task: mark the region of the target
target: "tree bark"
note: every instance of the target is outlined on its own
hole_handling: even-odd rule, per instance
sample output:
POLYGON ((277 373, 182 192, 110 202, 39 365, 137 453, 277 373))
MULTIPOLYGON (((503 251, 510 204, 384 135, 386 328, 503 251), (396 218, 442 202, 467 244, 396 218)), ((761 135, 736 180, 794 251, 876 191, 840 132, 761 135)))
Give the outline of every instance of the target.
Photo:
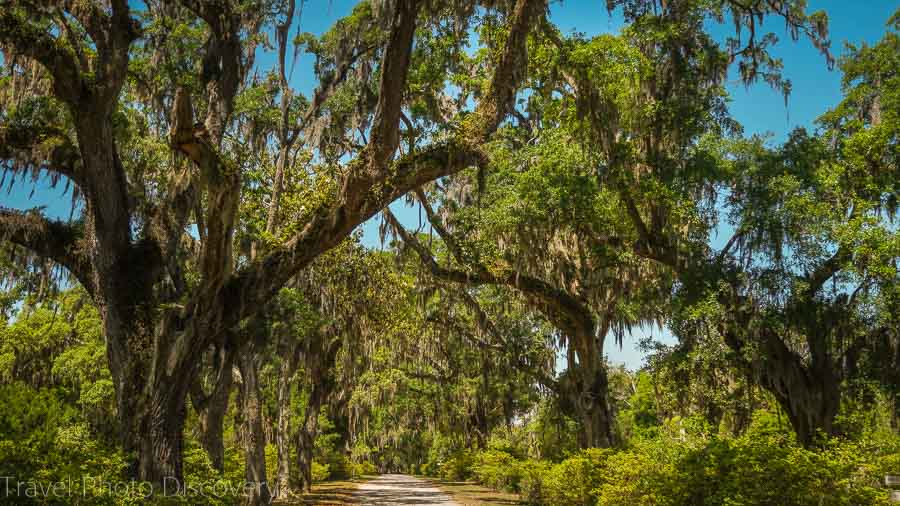
POLYGON ((309 403, 306 408, 303 424, 298 432, 297 445, 297 458, 299 474, 301 482, 301 487, 304 492, 310 492, 313 481, 311 472, 314 444, 317 433, 318 425, 318 415, 321 404, 321 400, 316 396, 317 400, 313 401, 313 397, 311 394, 309 403))
MULTIPOLYGON (((834 420, 839 410, 841 400, 840 379, 827 348, 827 335, 813 331, 812 326, 807 327, 807 340, 810 350, 810 358, 808 362, 788 346, 781 336, 768 327, 757 329, 755 334, 762 358, 742 363, 751 374, 756 373, 762 387, 771 392, 788 417, 799 443, 806 447, 814 446, 818 432, 830 436, 835 434, 834 420)), ((746 343, 743 333, 748 329, 753 329, 751 315, 736 313, 741 319, 737 322, 732 322, 722 330, 726 344, 738 354, 742 353, 746 343)))
POLYGON ((579 438, 581 448, 608 448, 613 446, 616 440, 612 424, 613 418, 608 401, 608 382, 607 371, 605 365, 599 365, 593 372, 585 375, 583 384, 587 386, 582 392, 581 405, 583 430, 579 438))
POLYGON ((130 473, 135 478, 152 483, 156 492, 171 495, 179 493, 183 489, 182 458, 183 437, 188 389, 196 368, 185 363, 163 364, 159 356, 152 356, 154 342, 164 349, 169 350, 169 344, 178 342, 177 333, 163 325, 159 330, 155 328, 151 317, 132 306, 100 306, 107 338, 107 355, 115 390, 120 438, 123 449, 134 457, 130 473))
POLYGON ((135 357, 123 363, 119 357, 110 361, 116 392, 121 443, 125 451, 135 455, 131 475, 152 484, 155 492, 170 495, 179 494, 183 488, 182 476, 183 464, 182 458, 183 432, 186 416, 187 385, 191 382, 191 370, 174 370, 171 375, 157 375, 150 384, 143 382, 147 375, 144 365, 139 358, 144 350, 137 348, 133 351, 135 357))
POLYGON ((839 379, 830 365, 817 365, 807 366, 801 362, 800 357, 779 345, 780 352, 769 354, 765 361, 764 369, 761 373, 762 386, 771 392, 787 414, 799 443, 805 447, 815 446, 818 433, 828 436, 835 435, 834 420, 840 408, 841 396, 839 379))
POLYGON ((182 388, 173 389, 178 391, 167 391, 162 389, 151 396, 150 410, 142 422, 139 453, 139 478, 153 484, 156 492, 166 496, 178 495, 184 492, 183 471, 183 432, 186 415, 186 393, 182 388))
POLYGON ((306 357, 306 361, 310 385, 310 393, 304 415, 303 423, 298 432, 298 462, 301 480, 301 485, 304 491, 310 492, 312 484, 311 468, 314 444, 318 428, 318 416, 322 406, 334 390, 335 382, 331 374, 343 341, 339 338, 332 338, 329 342, 329 336, 318 332, 311 336, 306 357))
POLYGON ((243 416, 242 441, 245 452, 245 462, 246 492, 245 504, 252 506, 265 505, 270 503, 272 499, 267 480, 265 456, 265 439, 263 431, 262 406, 258 375, 260 366, 259 353, 254 343, 250 343, 237 360, 241 375, 241 396, 243 416))
POLYGON ((290 351, 287 357, 282 357, 283 361, 280 367, 277 394, 277 426, 275 435, 278 455, 278 467, 275 487, 273 491, 273 497, 280 498, 288 496, 296 485, 291 475, 291 453, 290 449, 291 429, 290 425, 292 392, 292 380, 298 366, 299 359, 297 349, 290 351))
POLYGON ((201 445, 208 454, 212 467, 220 473, 224 472, 224 455, 223 426, 233 382, 233 354, 222 347, 217 347, 213 352, 214 383, 212 392, 208 395, 204 393, 199 379, 195 379, 190 393, 193 407, 197 413, 199 421, 198 435, 201 445))

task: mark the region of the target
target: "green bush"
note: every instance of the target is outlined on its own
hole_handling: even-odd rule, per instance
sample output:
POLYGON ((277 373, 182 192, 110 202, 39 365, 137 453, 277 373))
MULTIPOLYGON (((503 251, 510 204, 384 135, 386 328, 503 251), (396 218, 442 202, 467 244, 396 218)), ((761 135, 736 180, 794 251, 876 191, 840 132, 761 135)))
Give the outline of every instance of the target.
POLYGON ((857 443, 835 440, 828 442, 825 447, 814 451, 797 446, 791 436, 751 432, 736 438, 712 438, 700 445, 684 442, 668 441, 664 438, 642 443, 626 451, 618 452, 610 457, 606 475, 598 484, 595 494, 600 505, 632 504, 637 505, 757 505, 838 506, 886 504, 887 492, 876 487, 883 467, 880 463, 893 457, 878 455, 874 448, 866 448, 857 443))
POLYGON ((612 505, 627 504, 637 506, 647 506, 679 504, 671 498, 682 496, 684 485, 684 477, 679 470, 679 462, 687 447, 672 441, 657 438, 651 440, 639 441, 630 449, 612 454, 608 459, 606 472, 603 481, 597 483, 595 494, 599 505, 612 505))
POLYGON ((798 505, 856 505, 879 504, 885 494, 872 486, 880 478, 864 470, 878 459, 856 444, 838 440, 831 441, 821 451, 811 451, 794 445, 789 437, 758 438, 751 435, 731 440, 715 441, 701 452, 686 459, 692 476, 695 490, 690 500, 697 504, 717 504, 717 498, 727 499, 736 504, 784 504, 783 498, 790 498, 790 503, 798 505), (703 493, 700 484, 707 479, 721 479, 724 485, 719 487, 704 487, 709 496, 702 499, 698 495, 703 493))
POLYGON ((531 505, 540 505, 547 504, 547 493, 545 490, 545 482, 552 465, 546 461, 532 460, 534 459, 520 463, 520 470, 521 477, 519 485, 519 492, 522 500, 531 505))
POLYGON ((0 385, 0 450, 0 476, 9 477, 5 486, 15 494, 2 500, 14 499, 13 504, 140 504, 150 485, 128 481, 126 474, 128 462, 124 454, 97 440, 72 407, 65 404, 54 390, 36 390, 20 383, 0 385), (19 495, 19 482, 24 484, 19 495))
POLYGON ((612 451, 600 449, 586 449, 552 467, 545 475, 543 487, 545 504, 557 506, 596 504, 595 488, 602 481, 608 459, 612 451))
POLYGON ((440 434, 435 434, 429 446, 427 458, 420 468, 420 472, 426 476, 437 477, 450 480, 461 480, 468 479, 471 475, 470 467, 472 463, 470 454, 458 446, 459 442, 440 434))
POLYGON ((519 491, 519 483, 522 477, 520 464, 512 454, 498 450, 487 450, 476 454, 472 468, 473 475, 482 484, 495 489, 515 492, 519 491))
POLYGON ((454 481, 460 481, 472 478, 472 467, 474 463, 474 458, 472 453, 466 450, 460 450, 452 454, 445 460, 438 463, 438 474, 442 479, 454 481))
POLYGON ((185 482, 197 487, 201 487, 204 495, 200 497, 173 498, 166 503, 175 504, 205 504, 222 506, 240 504, 243 498, 241 494, 245 483, 243 451, 233 447, 226 448, 223 474, 213 468, 207 453, 194 442, 189 440, 192 444, 184 451, 184 474, 185 482))
POLYGON ((358 463, 354 462, 351 462, 351 473, 354 478, 361 476, 368 475, 372 475, 377 474, 377 470, 375 466, 372 462, 367 461, 363 461, 358 463))
POLYGON ((317 461, 313 460, 311 467, 311 472, 312 478, 314 482, 321 482, 327 480, 331 475, 330 467, 329 464, 324 464, 317 461))
POLYGON ((613 505, 658 506, 749 506, 753 505, 840 506, 887 506, 888 492, 878 484, 884 475, 900 470, 900 436, 890 431, 871 432, 855 441, 838 439, 824 440, 817 449, 806 449, 796 444, 792 434, 775 425, 770 417, 764 416, 740 437, 712 436, 702 423, 680 419, 671 420, 646 437, 637 437, 628 448, 617 450, 585 449, 556 464, 545 461, 517 460, 507 452, 489 450, 476 454, 472 468, 475 478, 486 486, 518 492, 525 503, 552 506, 613 505))

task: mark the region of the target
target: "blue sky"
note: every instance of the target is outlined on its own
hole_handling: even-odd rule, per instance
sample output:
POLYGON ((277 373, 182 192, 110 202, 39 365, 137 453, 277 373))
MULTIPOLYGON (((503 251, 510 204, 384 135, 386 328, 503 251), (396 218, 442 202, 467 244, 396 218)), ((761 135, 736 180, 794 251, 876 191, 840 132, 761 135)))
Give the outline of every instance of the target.
MULTIPOLYGON (((735 118, 744 125, 746 134, 771 132, 774 142, 783 139, 788 132, 799 126, 812 127, 816 117, 841 99, 840 72, 827 70, 823 57, 806 41, 793 42, 784 30, 783 22, 772 19, 763 28, 779 35, 780 41, 773 52, 784 60, 785 76, 793 82, 793 92, 786 106, 779 93, 763 85, 755 85, 749 88, 737 83, 728 85, 732 99, 730 109, 735 118)), ((885 22, 898 7, 897 0, 808 0, 810 10, 824 9, 829 15, 833 53, 837 56, 842 53, 845 42, 876 42, 885 33, 885 22)), ((581 32, 590 35, 618 31, 622 21, 616 16, 610 17, 605 9, 606 0, 568 0, 564 2, 554 1, 551 6, 551 18, 564 33, 581 32)), ((31 198, 33 186, 30 181, 13 184, 10 190, 7 182, 0 192, 0 205, 20 209, 46 205, 48 214, 64 218, 69 215, 71 195, 63 195, 63 184, 53 190, 44 182, 39 182, 31 198)), ((300 30, 321 34, 338 19, 348 14, 357 2, 352 0, 311 0, 304 2, 298 21, 300 30)), ((630 368, 640 367, 643 355, 636 347, 639 338, 649 334, 651 330, 643 330, 626 339, 621 350, 608 339, 606 351, 612 363, 624 363, 630 368)), ((311 71, 313 59, 307 55, 301 55, 291 75, 293 87, 309 95, 316 83, 311 71)), ((373 247, 379 247, 377 218, 364 226, 364 242, 373 247)), ((415 224, 418 220, 417 210, 396 204, 392 207, 404 222, 415 224)), ((730 25, 714 28, 714 33, 722 39, 734 31, 730 25)), ((654 337, 671 342, 671 335, 656 328, 652 333, 654 337)), ((273 60, 269 57, 262 62, 273 60)))

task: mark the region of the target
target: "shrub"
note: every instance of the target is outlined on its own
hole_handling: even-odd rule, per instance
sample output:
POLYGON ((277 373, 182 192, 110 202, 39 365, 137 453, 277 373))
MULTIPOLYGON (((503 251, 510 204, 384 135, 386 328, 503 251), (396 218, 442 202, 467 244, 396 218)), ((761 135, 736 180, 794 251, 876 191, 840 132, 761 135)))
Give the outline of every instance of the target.
MULTIPOLYGON (((223 474, 213 468, 206 451, 193 443, 184 453, 184 474, 185 482, 203 490, 202 503, 213 505, 235 505, 241 503, 245 481, 243 452, 235 448, 226 448, 223 474)), ((200 498, 188 496, 181 498, 172 498, 166 503, 177 504, 188 504, 201 502, 200 498)))
POLYGON ((482 484, 495 489, 515 492, 519 491, 519 483, 521 479, 521 466, 514 456, 506 452, 497 450, 488 450, 476 454, 472 468, 473 475, 482 484))
POLYGON ((737 438, 712 438, 698 445, 689 441, 678 444, 664 437, 651 441, 645 441, 628 450, 617 453, 610 458, 606 475, 598 484, 595 494, 600 505, 617 505, 621 504, 673 506, 736 505, 758 505, 837 506, 886 504, 887 493, 877 487, 882 462, 890 461, 890 456, 880 456, 871 448, 840 440, 827 441, 822 449, 812 450, 796 446, 791 435, 752 431, 737 438))
POLYGON ((595 488, 602 481, 607 465, 607 461, 613 450, 595 449, 587 449, 579 452, 573 456, 555 465, 546 473, 543 485, 545 504, 556 506, 581 505, 594 504, 596 500, 595 488))
POLYGON ((368 461, 364 461, 357 463, 352 461, 350 465, 351 473, 352 477, 357 477, 367 475, 372 475, 377 473, 377 469, 373 463, 368 461))
POLYGON ((353 464, 348 457, 341 452, 333 451, 320 458, 314 458, 314 461, 319 460, 321 464, 326 465, 329 471, 327 478, 339 480, 349 478, 353 475, 353 464))
POLYGON ((474 463, 473 454, 466 450, 460 450, 453 453, 445 460, 438 463, 438 473, 441 478, 446 480, 457 481, 467 480, 472 477, 472 467, 474 463))
POLYGON ((529 460, 520 464, 520 468, 521 478, 519 484, 519 492, 522 500, 531 505, 542 505, 547 504, 547 495, 545 491, 545 482, 547 475, 551 468, 551 464, 545 461, 533 460, 529 460))
POLYGON ((94 437, 86 423, 80 420, 76 411, 62 402, 54 390, 36 390, 20 383, 0 386, 0 417, 0 476, 9 477, 7 485, 14 493, 14 504, 69 504, 74 501, 86 504, 140 504, 150 485, 127 481, 126 471, 129 462, 123 453, 108 446, 94 437), (17 493, 17 482, 25 483, 24 487, 34 486, 33 492, 17 493), (54 484, 63 484, 56 490, 49 488, 54 484))
POLYGON ((518 460, 508 453, 489 449, 476 455, 473 470, 477 479, 487 486, 519 492, 524 502, 549 506, 613 505, 656 506, 749 506, 753 505, 840 506, 887 506, 888 492, 878 484, 884 475, 900 469, 900 437, 890 431, 874 431, 855 441, 837 439, 824 440, 817 449, 808 449, 796 445, 792 434, 777 427, 773 419, 764 418, 763 423, 755 423, 747 433, 738 437, 712 436, 704 427, 689 420, 671 420, 646 437, 636 437, 628 448, 617 450, 585 449, 554 465, 546 461, 518 460))
POLYGON ((323 464, 313 459, 311 466, 311 472, 312 478, 314 482, 319 482, 327 480, 331 476, 330 467, 328 464, 323 464))
POLYGON ((639 441, 632 448, 610 455, 603 481, 598 483, 594 493, 598 505, 609 506, 625 504, 637 506, 649 506, 679 504, 672 498, 681 496, 681 490, 684 485, 684 477, 679 471, 680 456, 688 447, 667 439, 656 438, 651 440, 639 441))

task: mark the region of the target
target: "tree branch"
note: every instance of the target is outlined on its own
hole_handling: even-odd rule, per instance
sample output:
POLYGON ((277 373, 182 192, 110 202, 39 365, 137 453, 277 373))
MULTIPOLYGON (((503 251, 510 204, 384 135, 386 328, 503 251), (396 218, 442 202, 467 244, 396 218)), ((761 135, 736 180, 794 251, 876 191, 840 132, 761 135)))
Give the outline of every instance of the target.
POLYGON ((369 170, 376 173, 386 167, 386 163, 393 155, 399 143, 399 124, 402 103, 412 51, 412 45, 417 15, 421 2, 417 0, 398 0, 396 4, 391 34, 387 44, 381 70, 381 79, 376 110, 367 147, 369 162, 369 170))
MULTIPOLYGON (((521 70, 524 65, 527 35, 539 14, 545 9, 545 0, 518 0, 510 22, 511 32, 492 81, 489 94, 483 98, 476 111, 474 120, 463 121, 454 135, 448 140, 404 156, 392 163, 388 160, 396 149, 399 124, 400 105, 405 87, 405 75, 415 27, 414 17, 417 7, 414 0, 404 0, 395 19, 395 26, 386 53, 382 73, 391 75, 390 68, 402 74, 403 80, 399 85, 395 80, 383 81, 386 97, 381 97, 372 137, 366 151, 349 165, 346 178, 337 197, 321 205, 302 229, 287 243, 232 275, 217 294, 221 307, 233 308, 218 325, 223 328, 231 326, 255 312, 292 276, 306 266, 320 254, 335 246, 356 227, 401 196, 429 181, 458 172, 468 167, 487 164, 488 157, 483 145, 505 115, 521 77, 521 70)), ((185 312, 190 316, 196 306, 185 312)))
POLYGON ((838 272, 852 259, 852 252, 849 246, 841 245, 835 253, 813 271, 807 274, 802 278, 806 285, 799 295, 799 298, 808 298, 813 296, 822 286, 826 282, 838 272))
POLYGON ((498 65, 492 78, 487 96, 479 105, 484 128, 483 135, 490 135, 505 118, 513 104, 516 92, 527 67, 527 40, 531 29, 546 10, 546 0, 517 0, 512 14, 509 34, 498 65))
POLYGON ((45 219, 37 209, 24 212, 0 207, 0 240, 5 240, 22 247, 41 257, 50 259, 68 269, 85 288, 89 294, 94 295, 93 271, 91 265, 80 243, 83 237, 83 231, 80 226, 64 223, 60 221, 45 219))
POLYGON ((335 246, 357 226, 373 216, 387 205, 411 190, 437 178, 485 162, 487 156, 480 150, 451 142, 430 147, 398 160, 391 171, 394 177, 390 184, 386 183, 377 188, 355 190, 363 193, 364 197, 353 207, 343 204, 322 207, 298 234, 283 246, 275 249, 264 257, 250 264, 232 276, 220 295, 224 307, 236 308, 228 316, 235 319, 231 325, 252 314, 286 282, 319 255, 335 246))
POLYGON ((479 265, 474 267, 472 272, 460 270, 447 269, 439 265, 428 249, 403 227, 389 209, 384 209, 384 217, 407 246, 411 247, 418 255, 423 263, 435 278, 450 282, 468 285, 477 285, 486 284, 507 286, 518 290, 549 320, 558 328, 571 338, 580 341, 585 341, 593 338, 595 323, 593 315, 581 301, 564 291, 560 290, 541 280, 510 269, 496 274, 479 265))
POLYGON ((65 176, 78 186, 83 187, 86 183, 85 175, 83 171, 81 156, 77 148, 63 131, 55 127, 44 125, 1 125, 0 130, 0 160, 5 160, 12 164, 12 171, 25 170, 30 167, 65 176))
POLYGON ((53 78, 54 93, 70 105, 77 104, 84 90, 84 86, 75 54, 57 41, 52 35, 31 22, 34 18, 41 18, 45 15, 21 2, 6 1, 0 1, 0 42, 14 48, 15 52, 33 59, 46 68, 53 78))
MULTIPOLYGON (((456 260, 461 263, 466 264, 465 257, 462 249, 459 245, 456 240, 447 230, 443 225, 442 221, 436 214, 427 199, 427 197, 420 187, 415 192, 416 197, 425 211, 427 220, 431 226, 439 235, 448 249, 456 260)), ((481 265, 479 268, 484 269, 481 265)))

